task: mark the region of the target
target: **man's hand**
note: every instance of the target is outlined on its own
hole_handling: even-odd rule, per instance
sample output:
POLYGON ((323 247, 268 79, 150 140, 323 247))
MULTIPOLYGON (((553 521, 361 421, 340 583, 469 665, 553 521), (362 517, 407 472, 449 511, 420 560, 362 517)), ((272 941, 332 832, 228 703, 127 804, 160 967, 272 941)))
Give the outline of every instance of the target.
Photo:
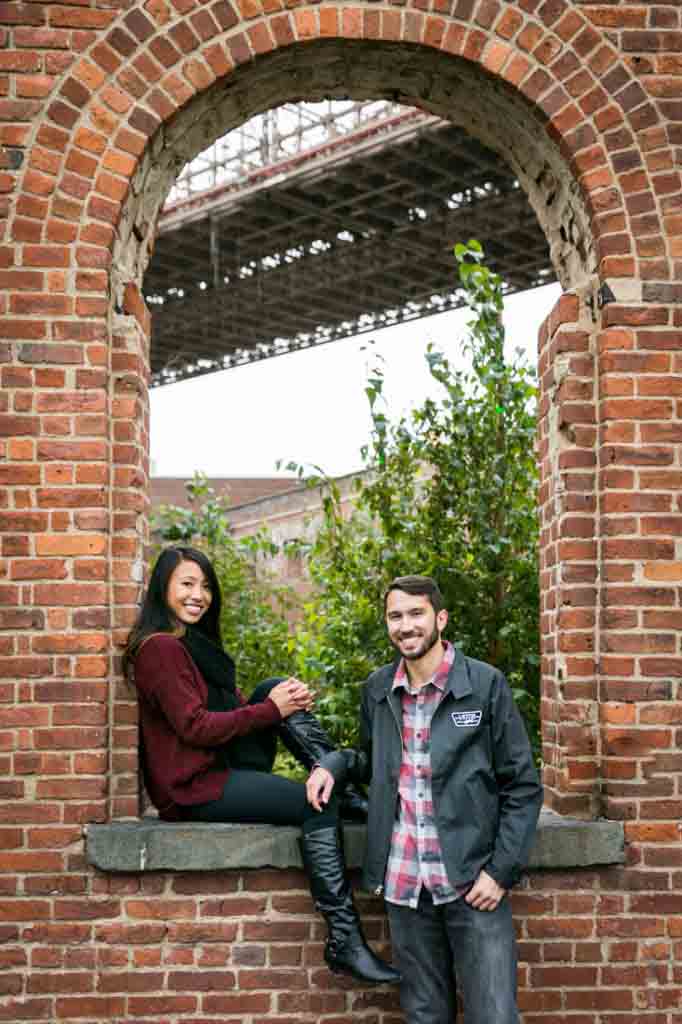
POLYGON ((494 911, 507 891, 482 869, 472 888, 464 896, 465 901, 477 910, 486 911, 494 911))
POLYGON ((317 811, 321 812, 329 801, 335 782, 334 778, 330 772, 318 765, 311 773, 306 783, 306 792, 308 801, 313 807, 317 811))

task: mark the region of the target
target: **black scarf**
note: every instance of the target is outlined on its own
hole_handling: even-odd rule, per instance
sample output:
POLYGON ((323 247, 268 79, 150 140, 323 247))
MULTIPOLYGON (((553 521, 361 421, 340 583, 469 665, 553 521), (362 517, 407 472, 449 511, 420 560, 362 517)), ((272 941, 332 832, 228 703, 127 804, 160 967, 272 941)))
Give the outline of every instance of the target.
POLYGON ((235 709, 240 706, 236 691, 236 674, 235 663, 229 655, 197 628, 188 627, 181 640, 200 672, 208 688, 207 710, 212 711, 223 711, 235 709))
MULTIPOLYGON (((236 670, 234 660, 197 628, 188 627, 181 639, 202 676, 208 688, 207 710, 213 712, 229 711, 242 706, 236 692, 236 670)), ((276 748, 276 739, 263 730, 233 738, 229 743, 213 748, 218 768, 240 767, 266 771, 271 770, 276 748)))

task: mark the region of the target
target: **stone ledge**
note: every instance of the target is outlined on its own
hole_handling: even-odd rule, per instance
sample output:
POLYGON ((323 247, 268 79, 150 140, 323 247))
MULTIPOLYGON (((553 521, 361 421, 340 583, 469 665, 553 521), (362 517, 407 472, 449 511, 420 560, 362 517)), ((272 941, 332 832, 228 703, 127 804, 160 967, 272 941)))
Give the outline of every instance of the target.
MULTIPOLYGON (((166 870, 185 871, 207 871, 272 867, 281 869, 302 867, 298 842, 299 828, 262 825, 208 824, 169 824, 150 817, 139 821, 88 825, 86 831, 86 854, 88 862, 102 871, 131 873, 166 870)), ((584 821, 562 817, 547 810, 541 814, 536 838, 528 865, 530 869, 564 869, 621 864, 625 861, 623 825, 618 821, 584 821)), ((355 868, 361 866, 365 845, 365 825, 348 825, 344 829, 348 867, 355 868)))

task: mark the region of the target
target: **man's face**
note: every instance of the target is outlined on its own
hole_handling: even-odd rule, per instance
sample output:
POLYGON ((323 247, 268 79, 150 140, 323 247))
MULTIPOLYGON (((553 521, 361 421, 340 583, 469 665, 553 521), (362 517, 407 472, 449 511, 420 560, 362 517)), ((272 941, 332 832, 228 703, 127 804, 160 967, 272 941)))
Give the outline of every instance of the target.
POLYGON ((440 640, 442 631, 447 623, 447 612, 443 610, 436 614, 428 598, 422 595, 411 595, 399 590, 392 590, 388 595, 386 603, 386 621, 390 642, 406 660, 415 661, 425 656, 440 640))

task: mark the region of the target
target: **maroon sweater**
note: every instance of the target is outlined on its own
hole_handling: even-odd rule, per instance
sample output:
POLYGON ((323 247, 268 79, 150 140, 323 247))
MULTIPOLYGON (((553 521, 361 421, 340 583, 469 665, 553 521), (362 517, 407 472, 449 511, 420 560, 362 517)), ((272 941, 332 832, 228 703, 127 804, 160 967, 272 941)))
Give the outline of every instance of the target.
POLYGON ((207 711, 208 690, 204 680, 185 647, 178 638, 170 634, 154 634, 144 642, 135 660, 135 682, 139 697, 140 721, 144 746, 145 783, 151 800, 164 820, 182 820, 184 807, 217 799, 221 794, 230 770, 216 766, 213 749, 251 731, 275 726, 282 720, 278 708, 270 698, 259 704, 246 705, 242 693, 236 692, 244 706, 225 712, 207 711))

